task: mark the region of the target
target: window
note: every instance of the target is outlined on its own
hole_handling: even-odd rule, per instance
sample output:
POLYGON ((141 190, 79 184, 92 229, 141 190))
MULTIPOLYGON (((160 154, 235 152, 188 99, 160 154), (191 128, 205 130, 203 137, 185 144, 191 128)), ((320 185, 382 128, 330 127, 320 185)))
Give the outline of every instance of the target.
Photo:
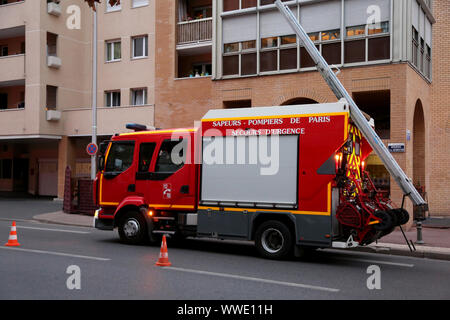
POLYGON ((347 30, 346 34, 347 38, 359 36, 365 36, 365 25, 360 25, 362 26, 348 27, 347 26, 347 30))
POLYGON ((389 33, 389 22, 384 22, 376 24, 370 25, 369 24, 368 30, 368 34, 370 35, 383 34, 389 33))
POLYGON ((0 93, 0 109, 3 110, 8 108, 8 94, 6 93, 0 93))
POLYGON ((121 59, 121 41, 108 41, 106 44, 106 61, 109 62, 120 61, 121 59))
POLYGON ((419 68, 422 73, 424 70, 424 54, 425 50, 424 46, 425 42, 423 38, 420 38, 420 43, 419 60, 419 68))
POLYGON ((224 56, 223 59, 223 74, 224 76, 233 75, 238 75, 239 73, 239 55, 235 55, 233 56, 224 56))
POLYGON ((257 5, 257 0, 241 0, 241 3, 242 9, 254 7, 258 6, 257 5))
POLYGON ((141 143, 140 147, 139 158, 139 162, 138 171, 141 172, 148 172, 150 167, 154 151, 156 147, 156 143, 141 143))
MULTIPOLYGON (((223 0, 223 12, 230 11, 255 7, 257 6, 257 1, 259 0, 223 0)), ((265 0, 260 0, 263 1, 265 0)))
POLYGON ((255 53, 249 53, 245 54, 241 54, 241 75, 252 75, 257 73, 257 54, 255 53))
POLYGON ((12 179, 12 159, 1 159, 0 162, 0 179, 12 179))
POLYGON ((105 106, 108 107, 117 107, 121 105, 121 95, 120 91, 112 91, 108 92, 105 92, 105 106))
POLYGON ((223 10, 224 12, 227 11, 239 10, 239 8, 240 0, 224 0, 223 3, 223 10))
POLYGON ((212 64, 208 62, 204 63, 201 63, 193 64, 193 73, 194 77, 204 76, 208 76, 212 74, 212 64))
POLYGON ((148 37, 146 36, 140 36, 138 37, 134 37, 132 42, 133 42, 132 58, 136 58, 147 57, 148 55, 148 37))
POLYGON ((108 12, 112 12, 119 11, 121 10, 121 6, 120 2, 118 5, 116 2, 116 4, 112 6, 110 5, 109 1, 106 1, 106 11, 108 12))
POLYGON ((56 110, 57 106, 57 90, 58 88, 54 86, 47 86, 46 89, 46 108, 49 110, 56 110))
POLYGON ((111 146, 108 154, 107 161, 105 168, 105 172, 114 172, 119 173, 123 172, 129 168, 130 168, 133 162, 134 154, 134 145, 135 147, 134 141, 121 141, 119 142, 113 142, 111 146))
POLYGON ((297 69, 297 40, 296 35, 285 35, 287 36, 275 37, 270 37, 261 39, 260 66, 260 71, 263 72, 285 70, 297 69))
POLYGON ((346 37, 344 47, 345 54, 344 61, 346 63, 357 63, 384 60, 390 60, 390 27, 389 22, 382 22, 373 24, 366 25, 350 26, 346 28, 346 37))
POLYGON ((8 46, 0 46, 0 56, 8 56, 9 53, 8 46))
POLYGON ((147 89, 131 89, 131 105, 135 106, 139 106, 146 105, 147 103, 147 89))
POLYGON ((428 76, 426 77, 431 78, 431 58, 432 56, 431 51, 431 47, 428 45, 426 45, 426 51, 425 68, 425 76, 428 76))
POLYGON ((345 63, 352 63, 363 62, 367 59, 365 59, 366 41, 364 40, 358 40, 354 41, 349 41, 345 42, 345 63))
MULTIPOLYGON (((330 30, 321 32, 316 32, 308 34, 311 40, 316 43, 316 47, 321 53, 324 58, 328 64, 333 65, 341 65, 341 33, 339 29, 330 30)), ((304 47, 300 47, 300 68, 308 68, 315 67, 315 63, 307 51, 304 47)))
POLYGON ((20 100, 18 104, 18 108, 20 109, 24 109, 25 107, 25 93, 26 92, 22 91, 20 93, 20 100))
POLYGON ((276 50, 272 51, 265 51, 260 53, 260 72, 276 71, 278 68, 278 63, 277 61, 278 55, 276 50))
POLYGON ((155 168, 155 172, 166 173, 173 173, 177 171, 183 167, 185 162, 186 156, 186 151, 187 144, 186 140, 182 139, 183 140, 165 140, 162 144, 158 156, 157 162, 155 168))
POLYGON ((51 33, 47 32, 47 56, 57 56, 57 47, 58 35, 56 34, 51 33))
POLYGON ((261 48, 273 48, 278 47, 278 38, 276 37, 271 37, 267 38, 261 39, 261 48))
POLYGON ((201 19, 208 18, 212 17, 212 6, 203 6, 201 7, 197 7, 193 8, 193 18, 196 19, 201 19))
POLYGON ((228 43, 230 44, 225 44, 224 47, 224 52, 227 53, 238 52, 239 50, 239 43, 228 43))
POLYGON ((339 42, 334 42, 336 43, 323 44, 322 47, 322 55, 329 65, 337 65, 341 64, 341 43, 339 42))
MULTIPOLYGON (((275 0, 260 0, 260 5, 267 5, 275 3, 275 0)), ((282 0, 282 2, 290 1, 292 0, 282 0)))
POLYGON ((147 0, 133 0, 132 3, 132 7, 135 8, 145 6, 149 4, 149 1, 147 0))
POLYGON ((413 27, 412 34, 412 63, 416 66, 418 66, 418 60, 419 42, 419 34, 417 30, 413 27))
POLYGON ((338 30, 335 30, 325 31, 321 33, 321 40, 324 41, 339 40, 340 38, 340 30, 336 29, 338 30))
POLYGON ((250 40, 241 42, 225 44, 224 46, 223 67, 223 76, 232 75, 253 75, 257 73, 257 65, 256 44, 256 40, 250 40))
POLYGON ((390 37, 375 37, 377 38, 372 38, 368 40, 368 60, 371 61, 381 60, 385 60, 390 58, 390 37))

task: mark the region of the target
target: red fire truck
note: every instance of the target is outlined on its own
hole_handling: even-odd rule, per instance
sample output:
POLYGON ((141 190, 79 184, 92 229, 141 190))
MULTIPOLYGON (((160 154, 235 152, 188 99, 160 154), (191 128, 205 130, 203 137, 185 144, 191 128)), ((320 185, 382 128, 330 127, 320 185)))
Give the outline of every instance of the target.
POLYGON ((375 188, 365 168, 365 161, 372 149, 349 117, 349 106, 344 99, 336 103, 293 106, 211 110, 205 115, 199 128, 149 131, 145 126, 128 125, 134 132, 117 135, 100 146, 99 169, 95 182, 94 197, 98 206, 94 220, 95 227, 102 230, 117 229, 121 240, 126 243, 135 244, 147 240, 157 243, 163 233, 179 239, 186 237, 207 237, 221 239, 254 240, 258 250, 264 257, 278 259, 294 253, 299 257, 306 249, 335 247, 348 248, 370 244, 408 221, 409 215, 404 209, 398 209, 375 188))

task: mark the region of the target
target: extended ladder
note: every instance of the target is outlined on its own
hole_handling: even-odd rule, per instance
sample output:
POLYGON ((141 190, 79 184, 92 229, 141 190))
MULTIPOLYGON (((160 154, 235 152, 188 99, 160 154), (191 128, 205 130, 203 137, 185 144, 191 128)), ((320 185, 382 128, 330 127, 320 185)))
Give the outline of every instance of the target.
POLYGON ((315 63, 318 70, 338 99, 344 98, 349 103, 351 118, 364 135, 367 140, 373 149, 378 155, 389 172, 403 191, 404 195, 408 196, 414 204, 424 210, 428 210, 428 206, 411 181, 400 167, 382 141, 370 125, 363 114, 358 107, 353 99, 339 80, 328 64, 317 49, 315 45, 287 5, 284 5, 280 0, 276 0, 275 4, 287 20, 302 42, 305 48, 315 63))

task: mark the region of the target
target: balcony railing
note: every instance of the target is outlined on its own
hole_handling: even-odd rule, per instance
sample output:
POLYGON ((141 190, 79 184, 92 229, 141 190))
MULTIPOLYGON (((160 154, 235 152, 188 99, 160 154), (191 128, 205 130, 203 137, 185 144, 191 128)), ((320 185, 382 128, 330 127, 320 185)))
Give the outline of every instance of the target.
POLYGON ((183 22, 179 22, 177 26, 177 45, 196 43, 212 40, 212 18, 206 18, 204 19, 199 19, 188 21, 183 22))

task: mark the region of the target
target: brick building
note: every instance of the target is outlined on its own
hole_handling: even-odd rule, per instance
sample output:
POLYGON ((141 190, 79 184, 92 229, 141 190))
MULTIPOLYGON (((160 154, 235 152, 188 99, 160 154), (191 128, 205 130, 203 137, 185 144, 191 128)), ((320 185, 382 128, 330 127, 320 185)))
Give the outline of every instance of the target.
MULTIPOLYGON (((110 7, 104 3, 98 8, 99 33, 98 76, 99 133, 105 140, 111 134, 124 131, 124 123, 134 121, 162 128, 191 126, 210 109, 266 106, 331 102, 337 100, 311 64, 311 60, 270 0, 129 0, 116 7, 110 7)), ((375 119, 378 133, 386 144, 395 143, 405 144, 405 152, 393 154, 397 161, 417 185, 425 186, 432 215, 449 215, 449 153, 446 143, 450 142, 449 91, 448 42, 441 37, 447 31, 450 9, 445 0, 292 0, 283 2, 289 5, 329 63, 339 70, 339 77, 361 108, 375 119)), ((12 190, 26 183, 28 192, 40 193, 36 184, 45 179, 44 165, 40 166, 40 159, 56 159, 58 183, 57 194, 62 197, 65 165, 71 164, 79 176, 89 173, 89 160, 84 151, 90 135, 91 59, 92 14, 82 0, 50 1, 49 5, 27 0, 0 5, 0 43, 20 51, 25 38, 25 52, 0 58, 0 70, 12 70, 0 75, 0 92, 9 90, 9 99, 24 100, 26 107, 22 109, 13 103, 0 112, 0 138, 3 146, 0 155, 12 174, 0 177, 1 190, 12 190), (72 3, 81 7, 81 30, 66 29, 67 10, 72 3), (19 161, 29 162, 27 181, 16 178, 13 167, 20 167, 19 161), (52 6, 60 7, 60 17, 49 12, 52 6), (60 67, 54 68, 52 55, 60 58, 60 67), (53 48, 56 40, 58 55, 44 48, 53 48), (60 119, 50 120, 53 112, 60 113, 60 119), (14 14, 28 17, 13 20, 14 14)), ((401 202, 401 193, 376 156, 371 156, 368 165, 378 187, 387 190, 396 202, 401 202)))

